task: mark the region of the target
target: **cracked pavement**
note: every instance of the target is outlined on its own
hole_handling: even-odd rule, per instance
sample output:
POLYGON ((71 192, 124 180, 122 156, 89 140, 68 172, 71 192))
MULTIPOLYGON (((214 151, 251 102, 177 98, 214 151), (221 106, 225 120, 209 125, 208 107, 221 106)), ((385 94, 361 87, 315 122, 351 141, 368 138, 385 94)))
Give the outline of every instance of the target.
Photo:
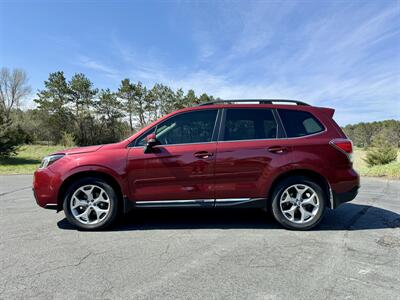
POLYGON ((0 176, 0 299, 202 299, 399 299, 400 291, 400 182, 381 179, 362 178, 362 188, 355 201, 343 205, 335 211, 328 210, 320 226, 313 231, 301 232, 285 230, 259 210, 228 209, 222 210, 143 210, 130 213, 112 230, 104 232, 84 232, 73 229, 64 218, 64 214, 39 208, 34 201, 30 188, 32 175, 0 176))

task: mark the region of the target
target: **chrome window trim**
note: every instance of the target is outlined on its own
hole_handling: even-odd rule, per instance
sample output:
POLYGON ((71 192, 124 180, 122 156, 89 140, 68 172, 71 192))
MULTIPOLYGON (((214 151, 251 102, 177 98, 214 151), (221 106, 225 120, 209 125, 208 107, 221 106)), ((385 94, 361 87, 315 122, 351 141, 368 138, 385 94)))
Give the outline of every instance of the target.
POLYGON ((304 110, 289 109, 285 108, 277 108, 276 111, 285 133, 287 139, 291 139, 302 138, 319 134, 327 132, 327 126, 321 121, 319 117, 308 111, 304 110), (299 111, 305 112, 309 114, 319 122, 320 124, 324 129, 324 130, 302 136, 294 137, 288 137, 287 135, 285 126, 281 116, 279 112, 280 110, 284 110, 299 111))
MULTIPOLYGON (((216 122, 215 127, 214 125, 214 130, 216 130, 217 138, 215 141, 206 142, 198 143, 199 142, 193 143, 172 144, 164 145, 158 145, 164 147, 173 146, 196 145, 216 143, 237 142, 261 141, 283 140, 288 139, 288 140, 305 138, 322 134, 326 133, 328 130, 327 128, 315 115, 311 114, 314 117, 320 122, 324 129, 324 130, 315 133, 297 137, 281 137, 261 139, 232 140, 227 141, 221 140, 222 136, 223 126, 225 121, 225 117, 223 114, 219 121, 217 113, 216 122)), ((238 108, 231 107, 233 108, 213 108, 214 110, 218 110, 218 113, 222 113, 222 110, 229 109, 242 109, 238 108)), ((136 142, 144 134, 151 131, 155 127, 153 127, 147 131, 130 143, 136 142)), ((128 148, 145 148, 145 146, 129 146, 128 144, 128 148)), ((194 111, 190 111, 188 112, 184 112, 171 116, 172 117, 180 114, 192 112, 194 111)), ((285 129, 282 122, 282 128, 285 132, 285 129)), ((277 124, 277 131, 279 126, 277 119, 277 124)), ((264 108, 269 109, 273 110, 273 108, 264 108)), ((277 113, 280 119, 279 112, 277 113)), ((214 136, 215 131, 212 135, 214 136)), ((276 120, 276 116, 274 115, 274 116, 276 120)), ((168 117, 165 121, 169 119, 168 117)), ((261 109, 263 108, 258 108, 261 109)))
MULTIPOLYGON (((156 145, 155 148, 160 147, 178 146, 190 145, 194 145, 198 144, 199 145, 208 144, 217 143, 217 141, 210 141, 212 142, 196 143, 192 143, 180 144, 176 144, 160 145, 156 145)), ((135 146, 133 147, 129 147, 132 148, 145 148, 145 146, 135 146)))
MULTIPOLYGON (((143 148, 146 146, 136 146, 137 141, 145 135, 152 131, 154 128, 156 133, 157 127, 162 123, 174 117, 185 114, 190 113, 201 111, 214 110, 218 111, 217 112, 215 119, 213 130, 211 137, 211 140, 214 138, 215 131, 217 126, 217 123, 221 121, 220 120, 219 116, 221 109, 213 107, 208 108, 199 110, 194 110, 181 112, 174 114, 162 121, 161 121, 154 126, 150 128, 132 141, 128 144, 128 148, 143 148), (135 145, 131 146, 129 146, 133 143, 135 145)), ((193 143, 177 144, 159 145, 161 146, 178 145, 199 144, 203 144, 215 142, 217 141, 210 141, 211 142, 193 143)))
POLYGON ((266 108, 260 107, 262 108, 244 107, 245 108, 237 107, 225 107, 227 108, 223 108, 223 114, 220 127, 220 132, 218 138, 218 142, 222 142, 243 141, 248 141, 269 140, 275 140, 279 139, 279 127, 280 125, 274 111, 276 110, 273 108, 266 108), (276 137, 274 138, 251 139, 241 140, 226 140, 228 141, 223 140, 225 133, 225 127, 227 116, 228 110, 232 110, 230 109, 234 110, 236 109, 241 110, 239 109, 246 110, 269 110, 271 113, 276 124, 276 137))

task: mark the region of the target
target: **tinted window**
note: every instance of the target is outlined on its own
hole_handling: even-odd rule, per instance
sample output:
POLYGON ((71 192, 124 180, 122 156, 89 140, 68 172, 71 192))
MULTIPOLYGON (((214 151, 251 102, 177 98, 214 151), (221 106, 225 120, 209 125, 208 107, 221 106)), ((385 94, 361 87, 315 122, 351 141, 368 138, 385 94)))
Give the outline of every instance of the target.
POLYGON ((275 119, 271 110, 267 109, 228 109, 227 111, 225 124, 224 137, 224 141, 241 140, 266 139, 276 138, 277 134, 277 125, 275 119))
MULTIPOLYGON (((211 142, 217 114, 217 110, 202 110, 200 111, 189 112, 176 115, 158 124, 156 128, 156 136, 161 145, 176 144, 199 143, 211 142)), ((149 134, 155 131, 152 129, 139 139, 136 146, 143 146, 145 143, 145 137, 149 134)))
POLYGON ((315 133, 320 132, 324 130, 324 128, 318 120, 310 113, 302 111, 279 109, 278 111, 283 123, 286 133, 288 137, 299 137, 315 133))

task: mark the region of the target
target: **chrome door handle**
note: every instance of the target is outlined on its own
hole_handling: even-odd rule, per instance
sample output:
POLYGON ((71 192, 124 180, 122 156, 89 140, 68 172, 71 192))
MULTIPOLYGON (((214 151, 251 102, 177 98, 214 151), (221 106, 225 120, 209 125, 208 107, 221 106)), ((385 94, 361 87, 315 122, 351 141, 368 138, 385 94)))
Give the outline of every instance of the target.
POLYGON ((282 146, 272 146, 268 148, 268 151, 272 153, 281 154, 287 151, 287 148, 282 146))
POLYGON ((213 156, 214 154, 207 151, 202 151, 194 153, 194 155, 195 157, 205 159, 213 156))

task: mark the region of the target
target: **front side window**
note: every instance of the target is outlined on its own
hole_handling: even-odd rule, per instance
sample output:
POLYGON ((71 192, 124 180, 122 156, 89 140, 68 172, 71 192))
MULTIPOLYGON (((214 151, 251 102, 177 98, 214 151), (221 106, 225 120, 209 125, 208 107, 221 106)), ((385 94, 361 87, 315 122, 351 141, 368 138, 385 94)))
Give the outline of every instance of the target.
MULTIPOLYGON (((214 110, 204 110, 182 113, 172 117, 160 123, 153 129, 147 132, 146 136, 155 131, 157 139, 161 145, 183 144, 194 143, 202 143, 211 142, 217 115, 217 110, 213 109, 214 110)), ((135 146, 141 146, 145 145, 145 136, 141 136, 135 146)))
POLYGON ((305 111, 292 110, 282 109, 278 109, 279 114, 284 126, 286 133, 287 137, 299 137, 308 135, 320 132, 324 130, 324 128, 320 122, 310 113, 305 111))
POLYGON ((223 140, 226 141, 246 140, 269 139, 277 138, 277 124, 271 110, 269 109, 227 109, 223 140))

